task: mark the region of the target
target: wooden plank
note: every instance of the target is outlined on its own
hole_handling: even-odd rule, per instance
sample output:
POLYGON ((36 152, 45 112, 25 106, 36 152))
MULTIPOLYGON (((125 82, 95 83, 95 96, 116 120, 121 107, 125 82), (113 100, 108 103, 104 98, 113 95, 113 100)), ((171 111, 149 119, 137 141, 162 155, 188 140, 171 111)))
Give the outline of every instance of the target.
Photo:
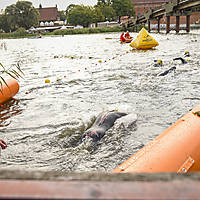
POLYGON ((200 182, 192 181, 174 181, 164 182, 160 181, 152 182, 128 182, 113 182, 79 181, 39 181, 7 180, 0 180, 0 199, 69 199, 73 200, 96 199, 102 199, 109 200, 113 199, 120 200, 172 200, 200 200, 200 182))

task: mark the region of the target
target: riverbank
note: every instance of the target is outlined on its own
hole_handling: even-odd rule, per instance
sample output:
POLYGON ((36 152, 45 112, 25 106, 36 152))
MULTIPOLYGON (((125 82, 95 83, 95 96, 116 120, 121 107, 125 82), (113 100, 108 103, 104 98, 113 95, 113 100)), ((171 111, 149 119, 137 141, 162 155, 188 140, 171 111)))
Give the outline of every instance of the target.
POLYGON ((124 28, 120 26, 115 26, 117 27, 102 27, 92 28, 74 29, 62 29, 56 30, 52 32, 44 33, 34 33, 32 34, 24 32, 18 33, 20 32, 6 33, 0 33, 0 38, 3 39, 11 39, 26 38, 37 37, 40 35, 48 36, 57 35, 68 35, 85 34, 103 33, 110 32, 120 32, 124 30, 124 28))

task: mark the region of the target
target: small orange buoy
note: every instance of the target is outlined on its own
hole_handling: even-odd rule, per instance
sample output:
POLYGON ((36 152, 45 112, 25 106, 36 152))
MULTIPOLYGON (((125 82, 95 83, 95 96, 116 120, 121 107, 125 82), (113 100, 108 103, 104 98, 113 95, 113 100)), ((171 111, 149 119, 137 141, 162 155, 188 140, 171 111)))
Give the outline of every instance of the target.
POLYGON ((102 63, 102 60, 97 61, 100 63, 102 63))
POLYGON ((7 85, 4 83, 2 83, 2 87, 0 87, 1 90, 0 95, 0 104, 3 103, 8 100, 15 96, 18 93, 19 89, 19 85, 17 81, 18 80, 12 79, 8 79, 10 80, 6 80, 7 85))

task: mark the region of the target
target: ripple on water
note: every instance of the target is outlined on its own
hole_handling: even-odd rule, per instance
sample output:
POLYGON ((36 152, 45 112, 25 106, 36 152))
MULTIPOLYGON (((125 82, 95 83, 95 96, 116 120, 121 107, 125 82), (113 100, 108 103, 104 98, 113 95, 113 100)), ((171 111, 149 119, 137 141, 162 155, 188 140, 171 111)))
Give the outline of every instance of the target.
MULTIPOLYGON (((200 60, 199 55, 199 43, 194 41, 199 39, 199 35, 187 34, 180 35, 170 34, 151 34, 160 43, 156 50, 144 51, 132 50, 129 45, 121 45, 118 40, 119 32, 110 34, 78 35, 59 37, 45 37, 41 39, 28 39, 4 40, 8 50, 1 50, 1 63, 6 66, 10 66, 18 61, 22 61, 22 68, 25 73, 25 78, 20 80, 20 90, 15 99, 0 107, 0 119, 1 137, 7 141, 9 147, 1 153, 1 168, 30 169, 76 171, 90 171, 95 170, 110 171, 159 134, 199 102, 199 80, 198 73, 200 60), (92 121, 93 117, 97 116, 100 112, 112 109, 122 109, 123 108, 129 113, 137 113, 138 120, 129 127, 117 124, 109 130, 96 147, 93 147, 90 140, 78 147, 74 147, 84 131, 92 121), (185 51, 189 51, 191 55, 189 62, 185 65, 173 61, 173 57, 183 57, 185 51), (163 77, 157 77, 160 73, 170 68, 175 65, 177 70, 163 77), (154 60, 163 59, 163 67, 153 68, 154 60), (106 40, 105 37, 116 38, 111 40, 106 40), (50 83, 46 84, 44 79, 49 79, 50 83)), ((131 33, 134 38, 137 34, 131 33)))

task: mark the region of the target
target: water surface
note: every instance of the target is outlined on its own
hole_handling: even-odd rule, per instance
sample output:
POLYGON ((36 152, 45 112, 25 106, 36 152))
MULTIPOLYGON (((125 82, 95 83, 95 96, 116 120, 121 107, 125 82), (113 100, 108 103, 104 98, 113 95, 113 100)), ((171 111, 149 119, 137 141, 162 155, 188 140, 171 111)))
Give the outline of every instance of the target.
MULTIPOLYGON (((25 74, 24 79, 19 79, 20 90, 14 99, 0 108, 1 117, 0 121, 1 137, 8 142, 8 148, 1 152, 1 168, 12 169, 74 171, 111 171, 172 124, 184 114, 200 102, 199 89, 200 38, 200 34, 151 34, 160 44, 155 50, 141 51, 134 50, 127 44, 119 44, 119 33, 106 34, 80 35, 57 37, 46 37, 39 39, 16 39, 4 40, 0 42, 6 42, 7 50, 1 48, 0 60, 2 64, 8 67, 20 61, 25 74), (137 121, 127 128, 118 123, 108 131, 97 147, 93 148, 86 143, 77 148, 73 148, 73 144, 77 141, 86 127, 90 125, 99 112, 115 109, 137 114, 137 121), (191 55, 189 62, 184 65, 172 59, 176 57, 183 57, 185 51, 189 51, 191 55), (176 66, 177 70, 163 77, 157 75, 172 66, 176 66), (155 68, 153 64, 155 59, 162 59, 164 66, 155 68), (45 83, 45 79, 49 79, 51 83, 45 83)), ((131 33, 134 38, 138 35, 131 33)))

